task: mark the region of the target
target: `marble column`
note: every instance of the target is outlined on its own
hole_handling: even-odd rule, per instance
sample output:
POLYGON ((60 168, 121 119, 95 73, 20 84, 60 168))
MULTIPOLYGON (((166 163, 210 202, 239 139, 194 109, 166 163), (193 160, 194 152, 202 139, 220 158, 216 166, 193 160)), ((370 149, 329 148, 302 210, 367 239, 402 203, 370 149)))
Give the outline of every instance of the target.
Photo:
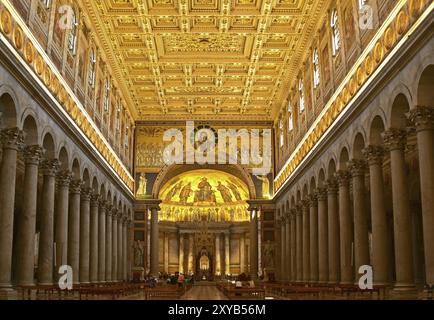
POLYGON ((133 254, 132 245, 134 241, 133 227, 133 223, 129 217, 126 223, 127 243, 127 253, 128 251, 127 260, 127 278, 128 280, 132 280, 132 272, 133 258, 133 254))
POLYGON ((256 208, 250 210, 250 275, 253 281, 258 279, 259 264, 258 257, 259 250, 258 249, 258 213, 256 208))
POLYGON ((240 272, 241 274, 246 272, 246 259, 245 250, 246 246, 245 239, 245 233, 242 233, 240 236, 240 272))
POLYGON ((350 189, 349 185, 351 177, 350 172, 343 170, 339 170, 335 175, 338 181, 339 187, 339 224, 340 246, 340 267, 341 275, 340 284, 354 284, 354 269, 352 265, 352 243, 353 241, 351 208, 350 189))
POLYGON ((106 205, 107 205, 106 201, 101 199, 99 202, 98 215, 98 282, 106 282, 106 241, 107 243, 106 236, 106 205))
POLYGON ((384 154, 383 148, 378 146, 368 146, 363 152, 369 164, 370 187, 371 207, 372 241, 372 261, 374 276, 374 283, 377 285, 383 285, 388 284, 389 264, 388 235, 388 229, 386 211, 384 189, 383 173, 382 162, 384 154))
MULTIPOLYGON (((63 265, 67 265, 68 263, 67 255, 68 247, 68 226, 69 204, 69 188, 71 181, 72 177, 70 171, 62 171, 58 173, 56 178, 57 182, 57 197, 56 201, 55 224, 55 237, 56 259, 56 268, 59 268, 63 265)), ((55 274, 57 275, 56 280, 59 276, 57 270, 56 270, 55 274)))
POLYGON ((113 280, 112 277, 112 239, 113 235, 112 233, 113 225, 112 221, 113 209, 112 205, 108 205, 106 208, 106 224, 105 233, 106 231, 105 246, 106 249, 105 254, 105 278, 106 282, 110 282, 113 280))
POLYGON ((302 278, 303 282, 309 282, 310 278, 310 218, 309 201, 305 199, 302 203, 302 232, 303 238, 302 242, 303 266, 302 278))
POLYGON ((328 256, 329 258, 328 249, 328 224, 327 201, 327 190, 324 188, 319 188, 317 193, 318 197, 318 221, 319 225, 318 229, 319 247, 319 283, 327 283, 329 279, 329 265, 328 256))
POLYGON ((194 261, 194 235, 195 234, 191 233, 189 235, 189 243, 188 262, 188 272, 189 274, 193 274, 195 270, 194 261))
POLYGON ((179 273, 184 274, 184 239, 184 235, 185 234, 181 233, 179 235, 179 273))
POLYGON ((167 273, 169 272, 169 240, 168 233, 166 232, 164 232, 164 238, 163 236, 164 246, 164 251, 163 249, 164 257, 164 272, 167 273))
POLYGON ((154 206, 152 207, 151 208, 151 249, 150 247, 151 252, 150 257, 151 255, 151 265, 150 272, 152 276, 158 276, 159 272, 159 237, 158 216, 159 206, 154 206))
POLYGON ((218 276, 222 275, 221 266, 221 256, 220 239, 220 233, 217 233, 215 238, 216 244, 216 275, 218 276))
POLYGON ((396 268, 396 280, 395 289, 414 287, 413 256, 410 209, 409 192, 407 183, 407 169, 405 161, 406 131, 393 129, 383 134, 383 139, 387 148, 390 152, 391 170, 392 187, 393 207, 394 229, 395 260, 396 268))
POLYGON ((90 265, 89 270, 90 268, 90 282, 94 283, 98 282, 98 261, 99 253, 98 248, 98 244, 99 212, 99 195, 95 194, 91 195, 90 210, 90 262, 89 260, 90 265))
POLYGON ((296 211, 296 281, 300 283, 303 279, 303 212, 302 207, 298 204, 296 211))
POLYGON ((282 211, 281 216, 279 221, 280 229, 280 250, 281 248, 280 257, 280 267, 281 265, 280 272, 280 279, 285 281, 286 277, 286 270, 287 272, 286 265, 286 224, 284 214, 282 211))
POLYGON ((0 288, 7 288, 11 287, 12 249, 13 247, 13 232, 16 177, 17 155, 19 149, 22 147, 24 139, 23 134, 17 127, 13 129, 8 129, 0 131, 0 137, 3 150, 0 171, 0 258, 0 288))
POLYGON ((39 285, 53 285, 54 245, 54 215, 55 199, 56 177, 56 173, 59 167, 59 162, 55 159, 52 160, 46 160, 42 162, 41 167, 43 175, 42 198, 42 202, 40 228, 39 255, 38 256, 38 274, 37 276, 39 285))
POLYGON ((225 233, 225 274, 227 275, 231 275, 230 262, 230 233, 225 233))
POLYGON ((119 212, 117 209, 113 209, 112 220, 112 281, 117 281, 118 259, 118 226, 119 212))
POLYGON ((36 221, 37 199, 38 175, 38 169, 43 149, 39 146, 29 146, 24 149, 25 170, 24 175, 22 206, 22 210, 17 219, 16 242, 16 281, 18 285, 27 286, 34 285, 34 269, 35 243, 36 221))
POLYGON ((123 275, 122 279, 125 281, 128 281, 128 255, 129 257, 128 248, 128 218, 126 215, 123 220, 122 228, 123 242, 123 275))
POLYGON ((292 268, 291 261, 291 217, 290 212, 286 212, 288 213, 285 213, 285 276, 284 280, 286 281, 290 281, 291 279, 291 270, 292 268))
POLYGON ((338 200, 338 186, 335 180, 327 180, 328 207, 327 212, 328 210, 328 240, 329 262, 329 277, 328 282, 332 284, 336 284, 340 281, 339 277, 340 273, 340 253, 339 230, 339 223, 338 200))
POLYGON ((312 283, 318 282, 319 278, 318 251, 318 202, 317 195, 313 193, 310 197, 309 206, 310 204, 310 228, 309 232, 310 238, 309 245, 310 243, 310 279, 312 283))
POLYGON ((434 286, 434 107, 418 106, 410 112, 409 117, 416 127, 418 146, 421 190, 422 214, 423 226, 426 282, 430 286, 434 286))
POLYGON ((296 239, 297 241, 296 232, 296 218, 297 212, 295 208, 291 209, 290 219, 291 223, 291 278, 291 282, 295 282, 297 278, 297 271, 296 273, 297 267, 297 260, 296 239))
POLYGON ((67 249, 68 257, 68 265, 72 267, 73 275, 73 283, 78 285, 79 281, 79 262, 80 240, 80 201, 81 187, 82 183, 81 180, 78 180, 71 182, 70 187, 69 213, 68 218, 68 251, 67 249))
POLYGON ((117 266, 117 279, 118 281, 122 281, 123 275, 123 232, 122 234, 123 222, 124 218, 121 212, 118 218, 118 223, 117 225, 118 229, 117 234, 118 238, 117 243, 117 255, 118 259, 117 266))
POLYGON ((350 167, 353 182, 354 224, 354 256, 355 268, 356 274, 362 265, 370 265, 368 230, 368 209, 366 205, 365 175, 366 165, 365 161, 358 159, 354 159, 349 164, 349 169, 350 167))
POLYGON ((81 284, 85 284, 89 283, 89 279, 90 251, 90 208, 91 190, 84 187, 81 191, 80 224, 80 237, 79 241, 80 245, 79 252, 80 259, 79 260, 79 279, 81 284))

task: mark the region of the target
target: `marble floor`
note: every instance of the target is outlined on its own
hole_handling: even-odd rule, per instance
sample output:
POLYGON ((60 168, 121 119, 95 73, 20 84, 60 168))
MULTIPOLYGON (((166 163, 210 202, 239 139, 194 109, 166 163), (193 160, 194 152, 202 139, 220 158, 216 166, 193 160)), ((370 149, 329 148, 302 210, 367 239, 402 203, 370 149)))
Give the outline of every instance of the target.
POLYGON ((199 286, 195 286, 191 289, 183 296, 182 295, 181 300, 228 300, 228 298, 219 290, 218 290, 216 286, 208 285, 210 286, 201 285, 199 286))

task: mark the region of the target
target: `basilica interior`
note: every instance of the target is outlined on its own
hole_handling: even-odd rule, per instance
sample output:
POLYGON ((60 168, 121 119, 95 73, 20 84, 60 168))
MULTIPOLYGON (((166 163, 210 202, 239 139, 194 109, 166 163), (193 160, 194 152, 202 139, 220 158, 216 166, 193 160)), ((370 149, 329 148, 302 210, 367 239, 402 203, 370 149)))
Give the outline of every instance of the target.
POLYGON ((281 299, 433 299, 434 279, 434 2, 425 0, 0 0, 0 299, 281 299))

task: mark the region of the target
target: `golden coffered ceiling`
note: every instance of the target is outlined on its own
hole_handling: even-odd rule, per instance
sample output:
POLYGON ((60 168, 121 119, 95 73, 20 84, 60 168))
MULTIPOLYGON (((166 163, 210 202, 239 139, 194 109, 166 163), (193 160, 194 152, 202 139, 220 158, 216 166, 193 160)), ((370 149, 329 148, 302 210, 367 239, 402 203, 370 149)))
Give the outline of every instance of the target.
POLYGON ((290 81, 295 76, 308 49, 310 39, 317 29, 321 14, 325 14, 329 0, 131 0, 82 0, 85 10, 98 34, 106 55, 130 102, 136 108, 138 120, 201 119, 271 120, 286 98, 290 81))

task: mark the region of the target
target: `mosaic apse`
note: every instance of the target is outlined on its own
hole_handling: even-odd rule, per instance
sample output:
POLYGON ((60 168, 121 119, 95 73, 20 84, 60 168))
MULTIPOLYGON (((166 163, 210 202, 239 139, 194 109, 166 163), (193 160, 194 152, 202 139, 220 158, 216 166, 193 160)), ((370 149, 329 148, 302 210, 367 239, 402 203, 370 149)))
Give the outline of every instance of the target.
POLYGON ((184 173, 173 178, 163 186, 158 197, 162 200, 160 220, 165 221, 192 222, 198 221, 219 222, 241 222, 249 220, 246 200, 249 200, 249 193, 246 184, 236 177, 227 173, 215 170, 197 170, 184 173))

